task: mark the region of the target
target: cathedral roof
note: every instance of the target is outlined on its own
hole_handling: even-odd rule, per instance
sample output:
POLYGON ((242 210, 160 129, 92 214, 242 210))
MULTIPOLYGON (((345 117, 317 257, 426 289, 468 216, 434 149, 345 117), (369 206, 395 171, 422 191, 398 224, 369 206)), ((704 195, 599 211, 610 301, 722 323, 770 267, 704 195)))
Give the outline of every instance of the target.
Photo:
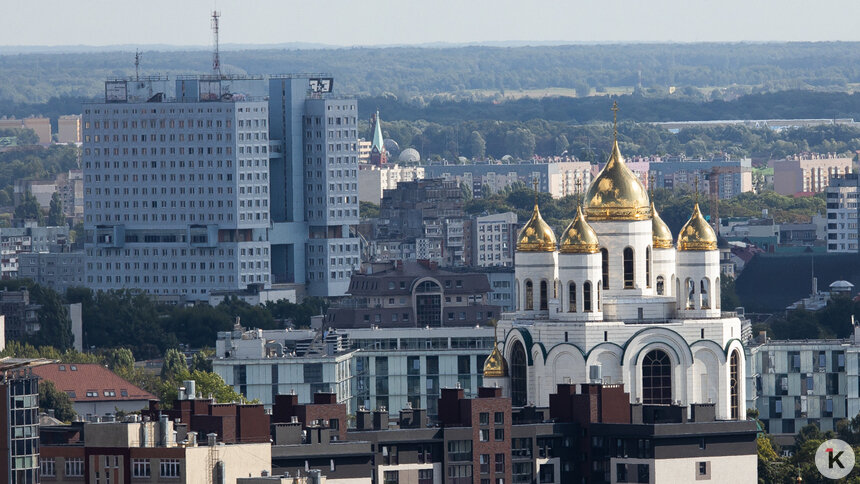
POLYGON ((651 205, 652 221, 652 244, 654 248, 673 248, 673 236, 669 228, 660 217, 652 201, 651 205))
POLYGON ((597 235, 593 229, 585 219, 580 206, 578 206, 576 216, 565 230, 562 236, 559 248, 560 252, 565 253, 595 253, 599 252, 599 244, 597 235))
POLYGON ((717 238, 713 229, 701 213, 698 203, 696 203, 690 218, 683 227, 678 237, 677 248, 681 251, 705 251, 717 249, 717 238))
POLYGON ((556 249, 556 238, 554 233, 550 226, 542 219, 537 202, 535 202, 532 216, 519 233, 516 249, 520 252, 554 252, 556 249))
POLYGON ((585 197, 586 213, 590 221, 621 220, 647 220, 650 216, 649 199, 646 189, 638 178, 625 164, 616 139, 613 144, 612 151, 608 162, 590 185, 585 197))

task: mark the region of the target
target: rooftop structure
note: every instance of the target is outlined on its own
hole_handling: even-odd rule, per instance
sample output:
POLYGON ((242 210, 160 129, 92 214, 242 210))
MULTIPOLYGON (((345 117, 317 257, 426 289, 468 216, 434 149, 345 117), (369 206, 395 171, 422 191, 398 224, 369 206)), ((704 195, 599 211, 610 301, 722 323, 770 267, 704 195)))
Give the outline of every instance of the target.
POLYGON ((129 412, 135 412, 148 407, 150 401, 157 397, 125 380, 100 364, 77 364, 55 363, 37 367, 33 372, 41 379, 51 381, 58 390, 66 393, 72 400, 75 412, 80 416, 91 415, 103 415, 118 411, 129 412))

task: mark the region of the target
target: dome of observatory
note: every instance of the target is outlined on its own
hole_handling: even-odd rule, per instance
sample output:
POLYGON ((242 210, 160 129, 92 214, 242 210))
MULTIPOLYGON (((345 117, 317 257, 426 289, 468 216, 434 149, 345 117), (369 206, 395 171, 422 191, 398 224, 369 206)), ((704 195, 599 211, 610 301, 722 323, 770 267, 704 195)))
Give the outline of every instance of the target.
POLYGON ((383 140, 383 146, 387 152, 396 155, 401 151, 398 143, 394 139, 388 138, 383 140))
POLYGON ((416 149, 412 148, 407 148, 402 151, 398 157, 398 161, 402 163, 416 163, 420 161, 420 155, 416 149))

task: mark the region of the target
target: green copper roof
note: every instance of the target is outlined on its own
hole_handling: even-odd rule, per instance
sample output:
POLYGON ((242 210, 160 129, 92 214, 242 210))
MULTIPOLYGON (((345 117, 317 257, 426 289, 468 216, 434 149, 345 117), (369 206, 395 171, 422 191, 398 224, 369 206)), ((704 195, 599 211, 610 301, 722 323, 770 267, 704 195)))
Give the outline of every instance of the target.
POLYGON ((384 145, 382 133, 381 128, 381 123, 378 110, 377 109, 375 119, 375 123, 372 144, 371 149, 375 148, 381 153, 384 149, 384 145))

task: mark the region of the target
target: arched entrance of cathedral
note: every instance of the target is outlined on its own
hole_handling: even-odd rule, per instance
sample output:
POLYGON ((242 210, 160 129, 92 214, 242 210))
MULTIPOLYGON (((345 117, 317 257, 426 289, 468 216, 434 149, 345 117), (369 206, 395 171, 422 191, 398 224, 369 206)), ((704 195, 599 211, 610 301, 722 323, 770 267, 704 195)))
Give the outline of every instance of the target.
POLYGON ((527 404, 527 358, 523 344, 519 341, 514 341, 510 357, 511 395, 512 405, 515 407, 520 407, 527 404))

